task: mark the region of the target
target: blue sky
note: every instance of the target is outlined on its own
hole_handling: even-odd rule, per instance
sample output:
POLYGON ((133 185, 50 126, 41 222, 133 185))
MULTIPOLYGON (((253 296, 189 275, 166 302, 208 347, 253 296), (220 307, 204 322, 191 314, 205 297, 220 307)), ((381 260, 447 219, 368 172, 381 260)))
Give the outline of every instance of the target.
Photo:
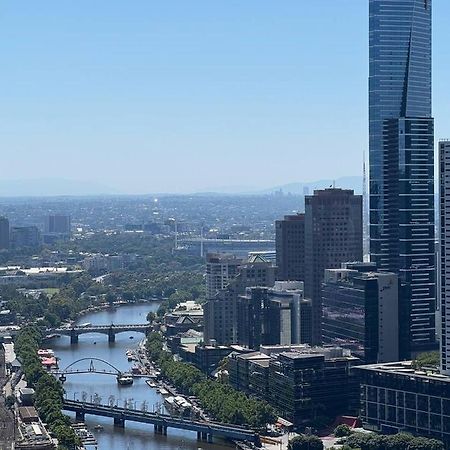
MULTIPOLYGON (((0 179, 61 178, 98 183, 124 193, 169 192, 187 192, 231 186, 266 187, 287 183, 360 174, 362 155, 367 146, 368 0, 158 0, 65 0, 25 1, 0 2, 0 179)), ((434 0, 434 115, 436 119, 436 137, 450 137, 450 66, 448 21, 450 6, 449 0, 434 0)))

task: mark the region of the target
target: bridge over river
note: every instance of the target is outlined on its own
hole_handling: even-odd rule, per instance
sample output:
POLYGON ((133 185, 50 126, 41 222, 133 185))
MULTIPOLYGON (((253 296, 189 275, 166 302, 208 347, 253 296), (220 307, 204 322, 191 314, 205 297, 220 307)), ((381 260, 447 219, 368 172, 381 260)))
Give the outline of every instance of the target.
POLYGON ((71 344, 75 344, 78 343, 78 339, 81 334, 94 333, 99 333, 107 335, 109 342, 115 342, 115 338, 116 334, 126 332, 140 332, 147 334, 151 331, 152 327, 150 323, 144 324, 122 324, 100 325, 79 326, 67 327, 61 327, 48 330, 49 333, 53 333, 55 334, 69 336, 71 340, 71 344))
POLYGON ((94 404, 64 399, 63 404, 63 410, 68 411, 75 412, 77 420, 84 421, 86 413, 87 414, 113 418, 115 426, 124 427, 126 420, 143 423, 153 424, 155 433, 167 435, 167 428, 173 428, 197 432, 197 439, 211 442, 213 437, 223 438, 238 441, 247 441, 259 445, 260 441, 259 435, 255 431, 239 426, 215 422, 207 422, 175 417, 169 415, 116 407, 116 406, 94 404))

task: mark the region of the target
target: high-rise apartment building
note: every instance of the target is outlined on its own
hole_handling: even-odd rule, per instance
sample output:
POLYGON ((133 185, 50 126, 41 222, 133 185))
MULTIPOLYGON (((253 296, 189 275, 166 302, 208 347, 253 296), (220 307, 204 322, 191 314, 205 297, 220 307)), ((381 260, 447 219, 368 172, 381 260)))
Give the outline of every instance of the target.
POLYGON ((297 214, 295 215, 287 215, 281 220, 275 221, 276 241, 276 253, 277 279, 287 281, 304 281, 304 275, 305 253, 304 249, 305 241, 305 214, 297 214))
MULTIPOLYGON (((208 299, 204 306, 204 340, 208 343, 214 341, 218 344, 223 345, 230 345, 238 342, 238 328, 237 324, 238 306, 238 298, 245 293, 246 288, 255 286, 268 287, 272 287, 275 282, 275 273, 276 269, 274 265, 259 256, 255 256, 235 267, 237 270, 235 277, 229 279, 222 289, 218 290, 213 296, 208 299)), ((212 289, 207 288, 208 293, 212 293, 212 289)))
POLYGON ((8 219, 4 217, 0 217, 0 250, 5 250, 9 249, 10 245, 10 228, 9 221, 8 219))
POLYGON ((439 253, 440 257, 440 309, 441 331, 440 348, 441 346, 441 369, 443 373, 450 375, 450 141, 442 141, 439 143, 440 175, 440 249, 439 253))
POLYGON ((352 261, 361 261, 363 256, 362 221, 362 197, 354 194, 353 190, 331 188, 323 190, 314 190, 314 195, 305 197, 305 297, 312 299, 313 327, 313 344, 321 343, 321 320, 322 312, 321 289, 325 269, 340 268, 343 262, 352 261))
POLYGON ((208 253, 206 257, 206 298, 211 299, 221 290, 227 286, 230 280, 237 276, 238 268, 244 261, 231 254, 219 253, 208 253))
POLYGON ((409 309, 409 321, 402 321, 402 340, 410 343, 410 348, 402 349, 402 357, 408 357, 409 353, 431 348, 435 340, 435 310, 436 296, 434 230, 434 168, 433 145, 434 125, 431 113, 431 50, 432 0, 369 0, 369 108, 370 246, 371 260, 377 263, 378 269, 398 273, 400 279, 411 285, 411 297, 401 309, 409 309))

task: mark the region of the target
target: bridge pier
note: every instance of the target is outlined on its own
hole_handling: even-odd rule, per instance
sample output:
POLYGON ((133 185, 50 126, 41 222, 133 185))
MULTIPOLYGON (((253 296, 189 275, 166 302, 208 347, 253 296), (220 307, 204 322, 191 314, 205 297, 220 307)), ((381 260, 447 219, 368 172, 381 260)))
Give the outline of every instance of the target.
POLYGON ((114 343, 115 341, 116 336, 114 331, 111 328, 108 333, 108 342, 110 343, 114 343))
POLYGON ((121 417, 114 417, 114 426, 117 427, 124 428, 125 424, 125 419, 121 417))
POLYGON ((76 332, 72 331, 70 337, 70 341, 71 345, 78 344, 79 338, 78 334, 76 332))
POLYGON ((76 421, 79 422, 84 422, 85 420, 85 413, 82 411, 77 411, 76 414, 76 421))

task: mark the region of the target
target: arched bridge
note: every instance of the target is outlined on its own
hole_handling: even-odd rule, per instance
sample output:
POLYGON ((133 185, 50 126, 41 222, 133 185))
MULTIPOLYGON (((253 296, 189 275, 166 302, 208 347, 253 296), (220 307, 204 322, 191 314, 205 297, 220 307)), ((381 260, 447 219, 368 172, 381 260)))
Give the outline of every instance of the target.
POLYGON ((64 399, 63 402, 63 410, 75 412, 77 420, 84 420, 85 414, 90 414, 100 416, 113 418, 115 426, 123 427, 126 420, 144 423, 153 424, 155 433, 167 434, 167 428, 173 428, 197 432, 198 439, 207 440, 211 442, 213 437, 218 437, 227 439, 252 442, 258 445, 260 443, 259 436, 256 432, 250 429, 236 425, 213 422, 207 422, 182 418, 173 417, 168 415, 117 407, 113 406, 90 403, 86 403, 64 399))
POLYGON ((53 371, 54 374, 64 378, 65 382, 65 376, 73 374, 100 373, 100 374, 113 375, 117 376, 121 375, 121 371, 116 367, 107 361, 99 358, 91 357, 89 358, 82 358, 73 362, 61 371, 53 371), (85 362, 89 362, 88 365, 79 364, 85 362), (95 363, 101 363, 96 365, 95 363))
POLYGON ((96 333, 107 334, 109 342, 115 342, 115 338, 116 334, 124 332, 139 332, 147 334, 151 331, 151 324, 147 323, 148 324, 122 324, 100 325, 76 326, 68 328, 66 327, 60 327, 49 330, 49 332, 61 335, 70 336, 72 345, 78 343, 78 339, 81 334, 96 333))

